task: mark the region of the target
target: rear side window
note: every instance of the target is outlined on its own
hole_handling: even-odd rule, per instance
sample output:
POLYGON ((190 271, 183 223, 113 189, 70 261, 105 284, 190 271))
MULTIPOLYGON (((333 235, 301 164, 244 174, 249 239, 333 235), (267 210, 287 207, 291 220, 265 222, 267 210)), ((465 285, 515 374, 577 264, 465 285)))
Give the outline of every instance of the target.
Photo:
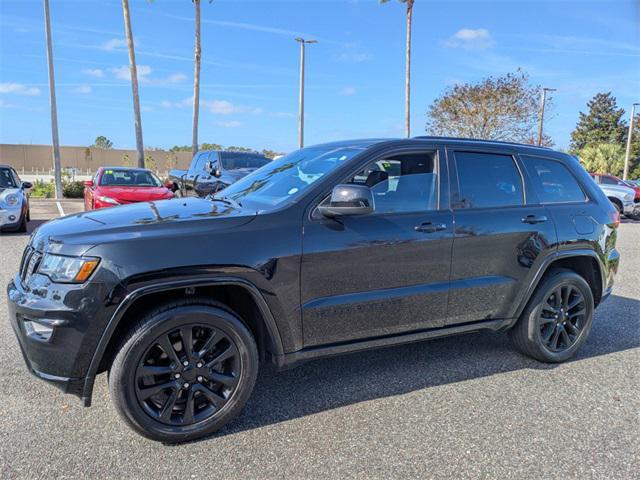
POLYGON ((586 196, 575 178, 565 165, 559 162, 538 157, 525 156, 521 156, 531 177, 539 199, 541 203, 585 202, 586 196))
POLYGON ((455 157, 458 174, 461 207, 472 208, 481 208, 523 205, 524 201, 522 178, 512 156, 506 155, 471 152, 455 152, 455 157))
POLYGON ((600 181, 599 183, 607 185, 618 185, 619 183, 618 181, 610 177, 604 176, 600 176, 600 181))

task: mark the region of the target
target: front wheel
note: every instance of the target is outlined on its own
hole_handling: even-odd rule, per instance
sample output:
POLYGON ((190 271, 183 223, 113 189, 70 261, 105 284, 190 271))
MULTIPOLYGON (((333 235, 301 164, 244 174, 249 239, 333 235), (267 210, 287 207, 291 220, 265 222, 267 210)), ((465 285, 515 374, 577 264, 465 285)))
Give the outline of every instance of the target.
POLYGON ((594 298, 590 287, 583 277, 571 270, 559 269, 548 274, 538 287, 519 320, 509 333, 516 348, 525 354, 543 362, 556 363, 565 361, 573 356, 585 341, 592 327, 594 308, 594 298))
POLYGON ((171 443, 193 440, 211 434, 220 429, 240 412, 253 390, 258 370, 258 353, 254 338, 240 319, 221 305, 204 300, 197 302, 184 300, 155 310, 133 327, 117 354, 109 373, 109 385, 112 398, 121 416, 137 432, 151 439, 171 443))

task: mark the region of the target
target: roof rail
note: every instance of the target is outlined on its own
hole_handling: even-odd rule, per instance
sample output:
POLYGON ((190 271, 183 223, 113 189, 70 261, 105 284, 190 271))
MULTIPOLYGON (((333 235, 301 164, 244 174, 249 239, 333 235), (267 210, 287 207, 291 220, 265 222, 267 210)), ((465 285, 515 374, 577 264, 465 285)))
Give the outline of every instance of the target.
POLYGON ((498 144, 518 146, 522 146, 534 148, 540 148, 549 150, 553 150, 548 147, 522 143, 505 141, 482 139, 473 138, 467 137, 459 137, 437 136, 415 136, 414 139, 438 140, 455 141, 466 141, 480 143, 498 144))

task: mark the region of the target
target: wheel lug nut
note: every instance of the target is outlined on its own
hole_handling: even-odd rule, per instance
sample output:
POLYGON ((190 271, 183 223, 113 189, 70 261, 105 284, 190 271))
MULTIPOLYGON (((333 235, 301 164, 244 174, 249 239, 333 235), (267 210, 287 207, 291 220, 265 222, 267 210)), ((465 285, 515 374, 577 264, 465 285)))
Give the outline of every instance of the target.
POLYGON ((197 378, 198 382, 202 382, 203 381, 203 377, 202 376, 198 376, 197 378))
POLYGON ((190 385, 188 382, 186 382, 183 384, 183 388, 188 389, 190 385))
POLYGON ((179 379, 181 376, 181 374, 179 373, 175 373, 174 376, 175 379, 179 379))
POLYGON ((190 363, 186 360, 184 361, 183 362, 183 366, 188 366, 189 364, 190 363))
POLYGON ((200 368, 204 365, 203 364, 202 362, 198 362, 196 366, 198 367, 196 368, 200 368))

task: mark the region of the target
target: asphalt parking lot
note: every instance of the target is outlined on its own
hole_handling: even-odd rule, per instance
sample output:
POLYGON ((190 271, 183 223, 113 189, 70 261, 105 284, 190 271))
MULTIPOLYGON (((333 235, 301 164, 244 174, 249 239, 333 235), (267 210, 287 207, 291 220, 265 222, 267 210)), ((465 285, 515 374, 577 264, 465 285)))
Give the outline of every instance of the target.
MULTIPOLYGON (((514 353, 505 334, 479 333, 317 361, 287 372, 261 371, 255 391, 242 415, 213 437, 186 445, 168 446, 144 439, 126 428, 111 405, 105 375, 97 380, 93 408, 82 408, 79 401, 28 375, 6 315, 6 285, 17 268, 29 235, 0 235, 0 379, 0 478, 9 478, 365 478, 638 478, 640 459, 640 221, 621 224, 618 245, 622 258, 614 295, 598 308, 591 336, 574 361, 555 366, 545 365, 514 353)), ((55 202, 33 202, 31 228, 60 214, 55 202)), ((64 213, 79 211, 83 206, 76 202, 62 202, 64 213)))

